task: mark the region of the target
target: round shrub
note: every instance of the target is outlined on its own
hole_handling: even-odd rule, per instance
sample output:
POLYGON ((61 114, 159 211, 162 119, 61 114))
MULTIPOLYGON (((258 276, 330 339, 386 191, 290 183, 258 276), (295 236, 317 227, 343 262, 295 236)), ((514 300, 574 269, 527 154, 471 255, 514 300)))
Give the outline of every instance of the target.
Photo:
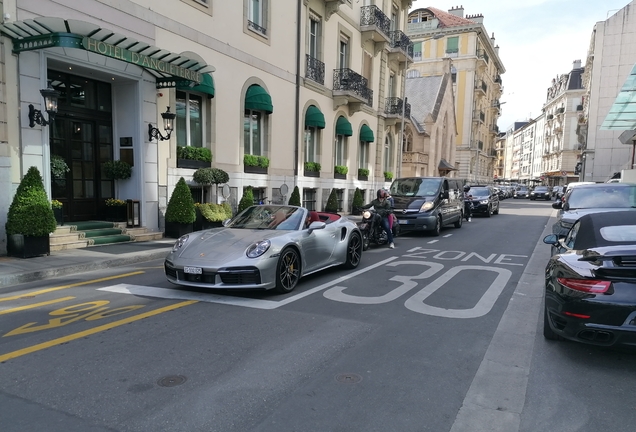
POLYGON ((239 213, 246 209, 254 205, 254 198, 253 194, 252 189, 251 187, 246 187, 244 190, 243 195, 239 203, 238 210, 239 213))
POLYGON ((56 223, 54 213, 45 191, 42 178, 39 171, 36 167, 31 166, 18 187, 8 212, 6 225, 5 227, 7 235, 20 234, 27 236, 39 237, 46 236, 56 230, 56 223))
POLYGON ((327 201, 325 209, 326 212, 333 213, 337 213, 338 209, 338 201, 336 192, 336 188, 332 189, 327 201))
POLYGON ((186 224, 193 223, 196 219, 196 214, 195 207, 191 192, 184 178, 182 176, 177 183, 168 203, 165 216, 166 222, 184 223, 186 224))
POLYGON ((295 186, 288 203, 290 205, 297 206, 301 206, 301 200, 298 186, 295 186))

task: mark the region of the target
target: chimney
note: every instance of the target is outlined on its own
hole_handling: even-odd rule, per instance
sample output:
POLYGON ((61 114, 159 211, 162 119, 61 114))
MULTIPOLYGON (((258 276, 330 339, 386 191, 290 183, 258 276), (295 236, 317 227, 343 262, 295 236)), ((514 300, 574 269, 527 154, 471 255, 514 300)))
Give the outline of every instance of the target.
POLYGON ((484 18, 483 14, 476 14, 474 15, 467 15, 466 18, 476 23, 483 24, 484 18))
POLYGON ((581 61, 580 59, 573 61, 573 70, 576 69, 580 69, 581 67, 581 61))
POLYGON ((493 31, 491 38, 491 42, 494 47, 495 44, 495 36, 493 31))
POLYGON ((462 18, 464 17, 464 10, 463 5, 461 6, 454 7, 449 10, 448 9, 448 13, 459 17, 462 18))
POLYGON ((498 55, 499 53, 499 46, 497 46, 499 45, 495 46, 495 51, 498 55))

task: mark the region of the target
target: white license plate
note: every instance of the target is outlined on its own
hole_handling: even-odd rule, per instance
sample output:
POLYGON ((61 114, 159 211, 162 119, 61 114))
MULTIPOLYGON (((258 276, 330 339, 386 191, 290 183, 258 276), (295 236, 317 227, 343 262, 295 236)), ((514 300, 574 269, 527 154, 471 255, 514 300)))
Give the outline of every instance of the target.
POLYGON ((407 220, 398 220, 399 224, 406 224, 407 222, 407 220))
POLYGON ((202 268, 196 267, 190 267, 186 266, 183 271, 185 272, 183 273, 194 274, 202 274, 202 268))

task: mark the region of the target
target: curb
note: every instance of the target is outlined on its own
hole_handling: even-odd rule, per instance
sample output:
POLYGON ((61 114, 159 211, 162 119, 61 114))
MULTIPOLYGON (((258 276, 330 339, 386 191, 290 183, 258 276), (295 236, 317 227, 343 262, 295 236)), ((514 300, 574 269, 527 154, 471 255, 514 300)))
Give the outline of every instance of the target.
POLYGON ((127 265, 159 259, 165 258, 171 249, 172 246, 141 254, 137 253, 131 253, 126 256, 122 255, 116 258, 89 262, 80 264, 75 264, 62 267, 45 269, 37 271, 10 274, 0 276, 0 288, 18 284, 30 282, 79 273, 127 265))

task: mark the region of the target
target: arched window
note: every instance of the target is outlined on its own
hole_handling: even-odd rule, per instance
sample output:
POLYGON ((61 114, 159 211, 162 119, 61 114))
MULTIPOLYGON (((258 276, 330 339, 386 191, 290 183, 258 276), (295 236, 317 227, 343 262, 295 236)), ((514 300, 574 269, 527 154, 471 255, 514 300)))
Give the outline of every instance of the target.
POLYGON ((266 130, 268 117, 273 111, 272 101, 270 96, 264 88, 258 85, 251 85, 246 92, 245 101, 244 128, 244 153, 257 156, 264 156, 266 152, 266 144, 265 139, 267 135, 266 130))

